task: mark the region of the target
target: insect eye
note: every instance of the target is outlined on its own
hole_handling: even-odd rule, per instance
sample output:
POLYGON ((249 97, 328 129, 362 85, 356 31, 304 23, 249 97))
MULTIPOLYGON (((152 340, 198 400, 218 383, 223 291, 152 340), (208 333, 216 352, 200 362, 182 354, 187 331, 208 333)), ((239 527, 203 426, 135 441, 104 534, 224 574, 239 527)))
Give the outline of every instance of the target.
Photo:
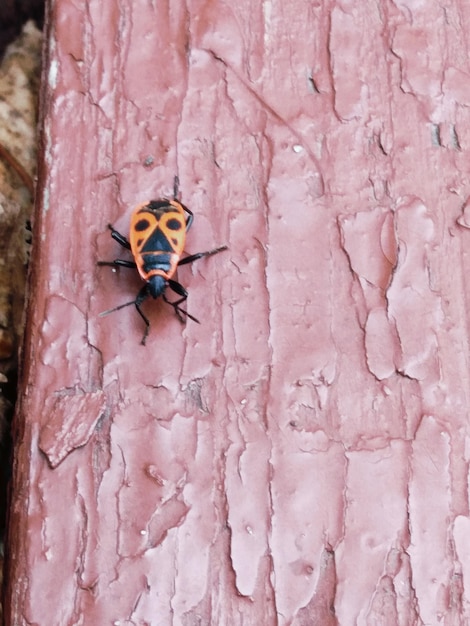
POLYGON ((145 219, 141 219, 136 223, 134 228, 135 228, 136 231, 144 231, 150 226, 150 222, 149 221, 145 219))
POLYGON ((173 219, 168 220, 167 225, 167 227, 171 230, 172 230, 176 231, 181 229, 181 224, 179 220, 173 218, 173 219))

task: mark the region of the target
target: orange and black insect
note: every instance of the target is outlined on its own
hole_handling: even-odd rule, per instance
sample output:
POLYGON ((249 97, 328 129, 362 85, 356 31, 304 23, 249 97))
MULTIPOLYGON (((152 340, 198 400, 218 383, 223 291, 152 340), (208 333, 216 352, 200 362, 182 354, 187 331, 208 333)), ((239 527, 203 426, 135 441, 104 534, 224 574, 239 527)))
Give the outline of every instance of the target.
POLYGON ((141 203, 134 210, 131 217, 130 236, 129 240, 108 224, 113 239, 132 253, 134 260, 116 259, 110 262, 100 261, 97 265, 117 267, 136 268, 145 283, 133 301, 115 307, 100 314, 102 316, 130 305, 134 304, 146 327, 141 343, 145 345, 151 324, 141 308, 142 303, 150 296, 155 299, 161 296, 165 302, 171 305, 180 321, 184 323, 186 316, 198 323, 200 321, 179 306, 188 298, 188 292, 180 283, 173 279, 179 266, 191 263, 200 258, 216 254, 228 248, 224 245, 209 251, 197 253, 181 258, 184 251, 186 235, 194 220, 194 215, 185 205, 178 200, 178 178, 174 177, 174 199, 162 198, 141 203), (180 297, 175 301, 168 300, 165 292, 168 287, 180 297))

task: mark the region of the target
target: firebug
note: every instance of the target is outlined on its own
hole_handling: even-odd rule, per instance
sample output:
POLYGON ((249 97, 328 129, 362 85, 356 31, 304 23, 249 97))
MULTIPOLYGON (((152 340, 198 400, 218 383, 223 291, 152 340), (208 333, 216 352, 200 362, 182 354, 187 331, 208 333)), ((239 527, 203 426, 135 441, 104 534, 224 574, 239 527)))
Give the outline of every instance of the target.
POLYGON ((226 245, 207 251, 194 254, 181 258, 184 251, 186 234, 195 219, 191 210, 178 200, 178 190, 179 180, 175 176, 173 199, 163 198, 144 202, 136 206, 132 213, 129 240, 108 224, 112 238, 124 248, 131 251, 134 260, 116 259, 112 261, 101 261, 97 264, 101 266, 123 267, 136 269, 145 283, 134 300, 105 311, 99 315, 103 316, 133 304, 146 325, 141 344, 145 345, 150 328, 150 322, 140 307, 149 296, 155 299, 162 297, 164 301, 173 307, 179 320, 184 323, 187 317, 200 324, 198 319, 179 306, 188 298, 188 292, 174 277, 179 266, 188 264, 201 258, 213 255, 227 249, 226 245), (168 287, 180 297, 175 301, 170 301, 165 293, 168 287))

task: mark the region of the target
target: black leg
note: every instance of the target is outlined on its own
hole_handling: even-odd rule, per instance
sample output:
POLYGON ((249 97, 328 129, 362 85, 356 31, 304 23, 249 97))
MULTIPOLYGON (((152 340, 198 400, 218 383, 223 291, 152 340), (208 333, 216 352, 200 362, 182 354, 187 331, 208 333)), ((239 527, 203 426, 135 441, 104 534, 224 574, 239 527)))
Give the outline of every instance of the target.
MULTIPOLYGON (((138 293, 134 301, 128 302, 101 313, 100 316, 104 316, 110 313, 121 309, 132 304, 134 304, 137 311, 145 324, 145 331, 141 341, 141 345, 145 345, 149 333, 150 323, 148 319, 141 309, 142 304, 148 296, 148 287, 146 283, 138 293)), ((124 267, 134 269, 137 267, 136 262, 122 259, 116 259, 112 261, 99 261, 98 266, 124 267)), ((122 235, 110 224, 107 225, 111 233, 112 238, 116 241, 123 247, 129 250, 131 249, 129 241, 122 235)))
POLYGON ((213 255, 225 250, 229 248, 225 245, 219 247, 209 251, 197 253, 189 256, 182 259, 178 262, 178 266, 179 266, 194 262, 194 261, 204 257, 213 255))
POLYGON ((119 305, 111 309, 104 311, 99 314, 99 317, 103 317, 113 312, 121 309, 131 305, 135 305, 136 309, 140 316, 143 320, 146 326, 146 328, 143 336, 141 342, 142 345, 145 345, 147 337, 149 333, 150 323, 148 319, 143 312, 140 307, 141 305, 149 295, 148 292, 147 285, 144 285, 137 295, 135 300, 119 305))
POLYGON ((193 223, 194 217, 193 213, 184 205, 182 205, 185 210, 188 214, 188 216, 186 220, 186 231, 188 231, 193 223))
POLYGON ((126 237, 122 235, 116 230, 114 228, 111 224, 108 224, 108 228, 111 232, 111 234, 112 238, 116 241, 122 246, 127 249, 130 250, 131 248, 130 244, 126 237))
POLYGON ((185 323, 185 319, 183 316, 189 317, 192 320, 197 323, 200 323, 199 320, 180 307, 179 305, 186 301, 188 296, 188 292, 186 290, 181 284, 171 279, 168 282, 168 286, 176 293, 182 297, 174 302, 168 300, 165 293, 162 294, 164 301, 173 307, 178 318, 180 322, 185 323))
POLYGON ((105 261, 98 261, 97 264, 99 266, 123 267, 136 269, 136 262, 120 259, 116 259, 114 260, 109 262, 105 261))
POLYGON ((144 285, 137 295, 135 302, 135 306, 137 311, 143 320, 146 325, 145 331, 141 341, 141 345, 145 345, 149 333, 150 327, 150 322, 141 309, 140 306, 145 300, 149 296, 147 285, 144 285))

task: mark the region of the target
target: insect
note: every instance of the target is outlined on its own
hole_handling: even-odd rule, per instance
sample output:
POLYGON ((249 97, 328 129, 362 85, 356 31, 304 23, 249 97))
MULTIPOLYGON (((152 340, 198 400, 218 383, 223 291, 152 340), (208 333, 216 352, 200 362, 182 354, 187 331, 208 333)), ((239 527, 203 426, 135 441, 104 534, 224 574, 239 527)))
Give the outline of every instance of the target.
POLYGON ((134 300, 102 312, 100 317, 133 304, 146 325, 141 344, 145 345, 150 329, 150 323, 140 306, 150 296, 155 299, 161 296, 165 302, 172 306, 179 320, 183 323, 187 317, 199 324, 198 319, 179 306, 188 298, 188 291, 173 278, 179 266, 191 263, 201 258, 213 255, 227 249, 226 245, 220 246, 211 250, 194 254, 181 258, 184 251, 186 233, 192 225, 194 218, 193 212, 177 199, 178 195, 179 179, 175 176, 173 199, 163 198, 144 202, 136 206, 132 214, 129 240, 108 224, 112 238, 124 248, 131 251, 134 260, 116 259, 112 261, 98 261, 99 266, 125 267, 137 269, 140 276, 145 282, 134 300), (180 297, 175 301, 170 301, 165 293, 168 287, 180 297))

